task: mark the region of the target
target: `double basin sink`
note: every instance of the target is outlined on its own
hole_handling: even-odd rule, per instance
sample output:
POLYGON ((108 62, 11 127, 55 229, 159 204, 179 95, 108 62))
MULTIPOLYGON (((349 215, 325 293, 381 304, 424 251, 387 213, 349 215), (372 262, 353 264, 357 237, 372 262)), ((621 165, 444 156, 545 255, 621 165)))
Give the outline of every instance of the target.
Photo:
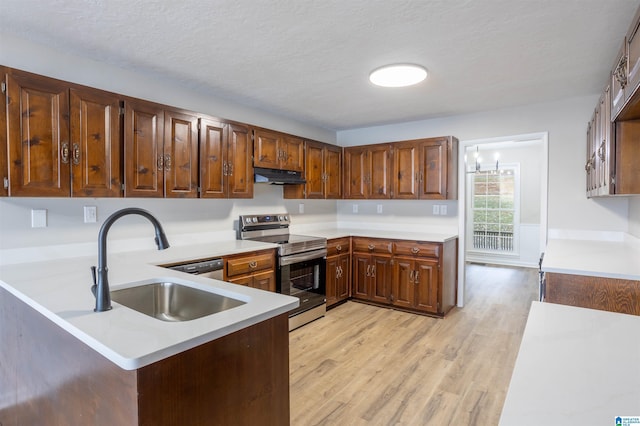
POLYGON ((175 322, 189 321, 237 307, 245 304, 246 302, 179 283, 162 280, 150 283, 111 291, 111 299, 116 302, 129 308, 162 321, 175 322))

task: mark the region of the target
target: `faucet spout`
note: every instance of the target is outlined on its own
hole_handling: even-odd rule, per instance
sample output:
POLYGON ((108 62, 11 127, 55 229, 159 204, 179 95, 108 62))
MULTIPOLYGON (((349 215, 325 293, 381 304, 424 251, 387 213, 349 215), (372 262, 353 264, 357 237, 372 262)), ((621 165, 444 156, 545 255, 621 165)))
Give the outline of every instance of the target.
POLYGON ((126 208, 115 212, 105 220, 100 229, 98 237, 98 262, 97 271, 94 266, 92 269, 94 283, 92 287, 92 291, 96 299, 95 312, 102 312, 112 309, 108 278, 107 255, 107 235, 110 228, 116 220, 125 215, 134 214, 140 215, 148 219, 153 225, 155 229, 155 240, 158 250, 163 250, 169 247, 169 243, 162 227, 158 220, 149 212, 140 208, 126 208))

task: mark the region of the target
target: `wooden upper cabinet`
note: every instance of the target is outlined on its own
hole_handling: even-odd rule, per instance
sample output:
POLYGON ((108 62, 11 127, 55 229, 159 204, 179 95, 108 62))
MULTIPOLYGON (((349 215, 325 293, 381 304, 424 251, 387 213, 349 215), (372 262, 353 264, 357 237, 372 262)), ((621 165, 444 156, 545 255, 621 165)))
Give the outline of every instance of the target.
POLYGON ((344 194, 345 198, 358 199, 370 198, 373 199, 386 199, 391 198, 391 149, 389 144, 373 145, 350 147, 344 149, 344 194))
POLYGON ((227 172, 228 168, 227 159, 227 142, 228 126, 221 122, 212 119, 200 118, 200 172, 201 198, 226 198, 227 194, 227 172))
POLYGON ((126 100, 125 104, 124 135, 125 197, 164 197, 164 187, 163 183, 164 177, 163 167, 164 157, 163 137, 164 129, 164 110, 162 106, 142 101, 126 100))
POLYGON ((202 118, 200 122, 200 170, 201 198, 251 198, 253 194, 253 173, 252 156, 253 148, 250 133, 247 126, 210 119, 202 118))
POLYGON ((324 144, 310 141, 306 141, 306 151, 305 180, 306 178, 305 193, 307 199, 321 199, 325 198, 325 180, 324 163, 325 153, 324 144))
POLYGON ((195 114, 164 110, 164 156, 161 165, 164 170, 165 197, 178 198, 196 198, 198 193, 198 118, 195 114))
POLYGON ((342 187, 343 183, 342 176, 342 148, 334 145, 325 145, 324 150, 324 171, 325 175, 324 186, 325 198, 330 199, 340 199, 342 196, 342 187))
POLYGON ((393 185, 393 198, 400 199, 417 199, 419 195, 419 189, 418 185, 419 177, 419 158, 420 146, 414 143, 398 143, 394 145, 394 161, 392 185, 393 185))
POLYGON ((71 137, 71 155, 72 181, 71 194, 75 196, 106 197, 118 197, 122 195, 121 182, 121 125, 120 100, 115 96, 101 91, 90 89, 71 89, 70 93, 71 137))
POLYGON ((7 76, 8 110, 7 135, 8 141, 9 181, 9 194, 13 196, 70 196, 70 172, 71 150, 69 134, 69 85, 51 79, 18 72, 13 72, 7 76))
POLYGON ((457 199, 457 161, 458 139, 451 137, 444 137, 440 138, 432 138, 423 140, 420 144, 419 198, 424 199, 457 199))
POLYGON ((162 197, 197 198, 198 166, 198 132, 197 128, 198 116, 191 114, 165 109, 162 105, 136 100, 127 100, 125 104, 124 135, 125 197, 162 197))
POLYGON ((9 174, 7 148, 8 148, 7 139, 7 120, 6 76, 6 69, 0 65, 0 83, 2 90, 2 96, 0 100, 0 178, 1 183, 0 187, 0 196, 7 196, 9 193, 8 189, 9 181, 9 174))
POLYGON ((625 98, 629 99, 637 90, 637 89, 640 84, 640 9, 626 38, 627 62, 628 77, 627 78, 627 86, 625 89, 625 98))
POLYGON ((625 101, 625 91, 628 81, 628 60, 626 53, 626 49, 623 47, 618 54, 615 66, 611 74, 611 115, 615 118, 621 111, 625 101))
POLYGON ((280 169, 282 154, 282 139, 283 135, 279 133, 270 131, 263 129, 254 129, 254 157, 253 162, 255 167, 269 168, 274 169, 280 169))
POLYGON ((304 140, 300 138, 269 130, 256 128, 254 131, 254 156, 253 163, 255 167, 274 169, 298 171, 300 172, 304 171, 304 140))
POLYGON ((228 162, 229 166, 228 175, 228 194, 229 198, 252 198, 254 181, 253 174, 253 145, 251 135, 248 126, 232 123, 229 124, 228 139, 228 162))
POLYGON ((289 170, 302 172, 304 169, 304 140, 297 137, 285 135, 282 141, 282 148, 283 154, 282 160, 283 164, 280 168, 284 170, 289 170))
POLYGON ((342 148, 337 146, 315 141, 305 141, 304 152, 305 164, 304 168, 305 172, 306 185, 286 185, 283 192, 285 198, 329 199, 339 199, 342 195, 342 148))

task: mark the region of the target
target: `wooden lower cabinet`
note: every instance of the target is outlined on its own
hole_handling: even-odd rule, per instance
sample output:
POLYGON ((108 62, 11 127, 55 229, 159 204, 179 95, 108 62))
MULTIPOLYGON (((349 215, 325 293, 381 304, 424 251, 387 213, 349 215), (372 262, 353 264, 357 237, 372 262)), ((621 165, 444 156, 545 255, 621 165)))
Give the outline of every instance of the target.
POLYGON ((348 299, 350 295, 351 283, 350 276, 351 269, 350 267, 351 261, 349 253, 345 254, 327 257, 326 268, 327 268, 326 279, 326 299, 327 307, 330 307, 348 299))
POLYGON ((640 281, 590 276, 555 273, 546 272, 545 277, 546 282, 545 289, 545 302, 562 304, 587 308, 636 315, 640 315, 640 281))
POLYGON ((387 255, 372 255, 355 252, 353 255, 353 270, 352 293, 354 298, 388 305, 389 301, 391 278, 391 256, 387 255))
POLYGON ((443 316, 455 306, 457 293, 457 238, 440 243, 421 241, 393 240, 374 238, 352 237, 352 289, 351 297, 355 299, 436 316, 443 316))
POLYGON ((393 269, 391 299, 391 304, 398 307, 418 310, 430 313, 438 313, 438 275, 439 263, 437 259, 417 259, 406 257, 395 257, 393 261, 393 269))
POLYGON ((275 249, 273 249, 243 253, 224 257, 224 272, 223 276, 224 280, 235 284, 244 285, 254 288, 275 292, 276 291, 275 254, 275 249))

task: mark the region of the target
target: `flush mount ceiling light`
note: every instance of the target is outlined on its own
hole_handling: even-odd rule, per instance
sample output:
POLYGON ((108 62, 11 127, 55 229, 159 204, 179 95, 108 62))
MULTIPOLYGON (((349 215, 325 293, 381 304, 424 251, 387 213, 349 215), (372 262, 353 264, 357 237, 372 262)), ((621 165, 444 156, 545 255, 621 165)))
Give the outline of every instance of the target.
POLYGON ((404 87, 414 85, 424 80, 427 76, 427 72, 425 68, 421 66, 412 64, 393 64, 378 68, 371 72, 369 78, 372 83, 379 86, 388 87, 404 87))

